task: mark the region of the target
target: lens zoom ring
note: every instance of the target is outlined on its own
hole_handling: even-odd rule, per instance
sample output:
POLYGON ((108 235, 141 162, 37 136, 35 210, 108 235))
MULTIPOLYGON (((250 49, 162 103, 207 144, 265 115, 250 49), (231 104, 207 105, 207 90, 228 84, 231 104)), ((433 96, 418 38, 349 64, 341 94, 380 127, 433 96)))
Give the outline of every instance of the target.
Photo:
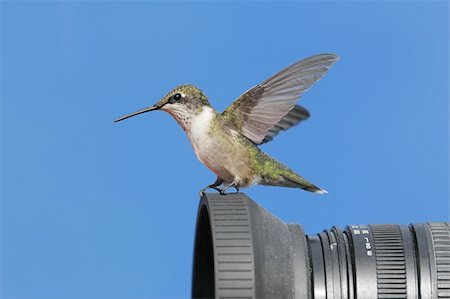
POLYGON ((438 298, 450 298, 450 241, 449 228, 446 223, 429 223, 431 231, 432 238, 435 256, 435 260, 437 272, 437 278, 438 298))
POLYGON ((377 279, 378 298, 382 299, 393 298, 407 298, 406 268, 405 255, 403 247, 403 240, 399 226, 395 225, 371 225, 371 227, 373 234, 376 263, 377 279))
POLYGON ((210 212, 216 252, 215 250, 216 298, 254 298, 255 294, 254 283, 254 265, 252 247, 252 239, 249 214, 247 206, 244 200, 236 199, 229 200, 224 198, 224 196, 220 196, 220 201, 210 196, 210 212))

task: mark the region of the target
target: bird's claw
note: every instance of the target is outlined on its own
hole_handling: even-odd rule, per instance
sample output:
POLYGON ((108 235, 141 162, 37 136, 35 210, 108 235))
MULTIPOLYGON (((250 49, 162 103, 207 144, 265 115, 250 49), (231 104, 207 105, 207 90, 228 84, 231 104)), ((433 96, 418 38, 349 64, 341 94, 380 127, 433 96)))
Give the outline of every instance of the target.
POLYGON ((235 194, 238 194, 240 189, 235 185, 237 184, 233 183, 223 188, 219 188, 218 186, 222 184, 222 180, 218 179, 216 182, 200 190, 200 196, 206 195, 205 194, 206 190, 211 189, 213 189, 219 192, 219 194, 224 195, 228 194, 226 193, 226 189, 227 190, 231 187, 235 188, 236 190, 235 194))
POLYGON ((239 192, 239 188, 233 181, 233 183, 226 187, 220 190, 220 194, 222 195, 226 195, 227 193, 224 192, 231 187, 235 188, 236 190, 235 194, 238 194, 239 192))
POLYGON ((215 182, 212 184, 211 184, 200 190, 200 196, 202 196, 204 195, 206 190, 211 189, 213 189, 217 191, 222 194, 223 193, 221 193, 223 189, 221 189, 217 186, 219 186, 224 182, 221 179, 217 178, 215 182))

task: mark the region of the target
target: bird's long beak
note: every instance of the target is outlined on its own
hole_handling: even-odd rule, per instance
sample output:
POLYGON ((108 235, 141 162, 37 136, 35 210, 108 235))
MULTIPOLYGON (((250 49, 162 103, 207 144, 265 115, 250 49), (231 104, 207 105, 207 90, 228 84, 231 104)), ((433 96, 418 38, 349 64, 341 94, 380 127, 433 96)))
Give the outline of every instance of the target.
POLYGON ((160 107, 156 105, 154 105, 147 108, 142 109, 132 113, 124 116, 115 120, 114 121, 114 122, 118 122, 134 116, 137 115, 151 111, 160 109, 160 107))

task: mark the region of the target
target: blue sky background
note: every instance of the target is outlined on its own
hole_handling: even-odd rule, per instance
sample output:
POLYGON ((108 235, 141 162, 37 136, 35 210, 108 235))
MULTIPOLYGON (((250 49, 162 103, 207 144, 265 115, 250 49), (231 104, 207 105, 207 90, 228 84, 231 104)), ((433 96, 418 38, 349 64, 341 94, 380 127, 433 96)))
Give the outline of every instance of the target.
POLYGON ((180 83, 193 83, 203 89, 218 110, 223 110, 239 94, 295 61, 321 52, 333 52, 342 56, 326 77, 305 94, 301 102, 313 115, 308 121, 276 138, 261 148, 330 192, 325 197, 294 189, 255 187, 244 192, 284 221, 302 223, 309 234, 336 225, 343 226, 354 223, 402 223, 449 220, 449 31, 449 2, 232 2, 59 2, 3 1, 1 5, 1 147, 2 151, 1 240, 1 297, 7 298, 187 298, 190 294, 193 243, 199 188, 214 181, 215 176, 198 161, 184 133, 170 116, 161 112, 139 116, 117 124, 112 122, 115 118, 152 104, 180 83))

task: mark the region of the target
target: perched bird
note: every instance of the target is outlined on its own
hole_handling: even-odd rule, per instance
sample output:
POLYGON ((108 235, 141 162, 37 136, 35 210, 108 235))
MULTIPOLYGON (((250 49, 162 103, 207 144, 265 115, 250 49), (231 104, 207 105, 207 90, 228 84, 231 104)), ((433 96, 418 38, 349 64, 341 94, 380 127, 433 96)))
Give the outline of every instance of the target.
POLYGON ((218 113, 210 104, 205 94, 199 89, 192 85, 181 85, 175 88, 154 105, 119 118, 115 122, 121 121, 133 116, 155 110, 164 110, 173 116, 186 133, 199 160, 218 176, 216 181, 202 189, 201 193, 210 188, 217 190, 222 194, 229 188, 234 187, 238 193, 240 187, 246 187, 256 184, 297 188, 317 193, 327 193, 326 191, 309 182, 289 168, 260 150, 257 146, 273 139, 280 131, 286 130, 309 117, 307 110, 295 104, 299 97, 317 81, 323 77, 328 70, 337 60, 339 56, 332 54, 320 54, 305 59, 293 64, 242 94, 223 113, 218 113))

